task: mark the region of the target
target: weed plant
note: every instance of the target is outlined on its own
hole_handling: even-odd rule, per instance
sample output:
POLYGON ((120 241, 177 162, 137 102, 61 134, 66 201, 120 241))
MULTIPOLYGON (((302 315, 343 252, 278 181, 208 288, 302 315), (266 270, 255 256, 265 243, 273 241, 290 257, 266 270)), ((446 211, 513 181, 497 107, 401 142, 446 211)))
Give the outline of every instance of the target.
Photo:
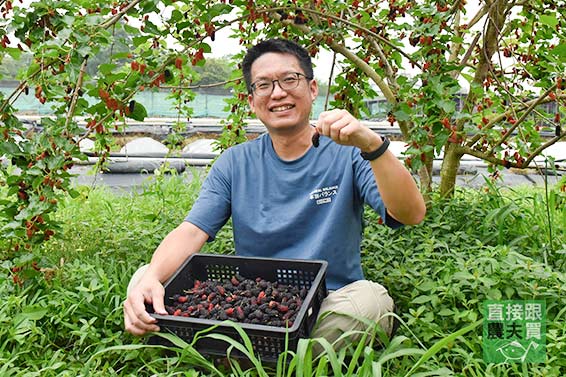
MULTIPOLYGON (((566 200, 563 192, 530 188, 504 189, 489 185, 485 191, 460 189, 452 200, 435 199, 423 224, 396 230, 377 225, 379 220, 369 210, 365 215, 365 236, 363 244, 363 266, 367 277, 387 286, 399 309, 400 329, 390 341, 370 322, 361 342, 336 349, 323 339, 302 339, 296 352, 284 352, 276 364, 262 363, 254 354, 248 338, 242 332, 243 342, 238 343, 210 329, 197 335, 228 341, 232 353, 235 349, 249 356, 246 363, 230 358, 227 365, 215 363, 178 338, 165 334, 175 347, 152 346, 124 332, 122 306, 129 278, 137 268, 148 261, 161 239, 182 221, 196 197, 200 183, 194 172, 187 175, 160 176, 135 193, 117 193, 104 188, 80 188, 80 197, 64 202, 57 214, 63 225, 59 235, 35 253, 43 272, 20 287, 11 282, 11 261, 0 261, 0 376, 227 376, 231 375, 280 376, 566 376, 566 278, 564 256, 566 250, 566 200), (487 299, 546 299, 547 313, 547 361, 540 364, 486 364, 482 359, 482 302, 487 299), (312 352, 315 345, 324 351, 312 352)), ((213 243, 207 244, 204 253, 232 253, 231 227, 228 223, 213 243)))

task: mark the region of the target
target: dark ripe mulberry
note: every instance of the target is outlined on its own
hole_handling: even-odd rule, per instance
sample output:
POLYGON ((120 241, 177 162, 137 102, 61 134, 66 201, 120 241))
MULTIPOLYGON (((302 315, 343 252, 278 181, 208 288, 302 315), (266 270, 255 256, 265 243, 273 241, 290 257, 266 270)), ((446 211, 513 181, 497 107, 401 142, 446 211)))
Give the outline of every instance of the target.
POLYGON ((255 307, 251 305, 247 305, 243 307, 244 316, 248 316, 251 312, 253 312, 255 307))
POLYGON ((275 309, 268 309, 264 312, 269 316, 274 317, 279 317, 279 311, 275 309))
POLYGON ((231 280, 227 280, 229 279, 225 280, 223 286, 225 289, 226 290, 231 292, 235 290, 235 288, 233 284, 232 285, 231 280))
POLYGON ((215 307, 213 307, 212 310, 209 311, 209 316, 213 318, 217 316, 219 312, 219 309, 215 307))
POLYGON ((249 315, 252 316, 252 314, 255 318, 262 319, 263 319, 263 312, 261 310, 257 309, 252 313, 249 315))
POLYGON ((165 81, 169 81, 172 77, 173 76, 170 70, 166 69, 164 71, 164 77, 165 81))
POLYGON ((252 281, 248 279, 243 282, 244 285, 246 290, 249 291, 250 291, 256 287, 255 282, 252 281))
POLYGON ((319 146, 320 140, 320 135, 316 129, 315 132, 312 137, 312 143, 315 148, 317 148, 319 146))

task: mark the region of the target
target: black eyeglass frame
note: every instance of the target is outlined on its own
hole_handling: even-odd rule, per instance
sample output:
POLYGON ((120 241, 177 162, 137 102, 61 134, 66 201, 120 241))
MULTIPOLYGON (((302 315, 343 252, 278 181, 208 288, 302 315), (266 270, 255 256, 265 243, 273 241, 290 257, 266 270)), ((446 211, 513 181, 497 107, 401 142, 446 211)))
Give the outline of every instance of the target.
POLYGON ((277 82, 281 89, 286 91, 295 89, 299 86, 300 82, 300 77, 304 77, 307 81, 311 81, 313 78, 299 72, 288 72, 286 75, 292 74, 297 75, 297 83, 295 87, 291 88, 284 88, 281 84, 280 80, 284 79, 285 77, 274 80, 260 79, 250 85, 251 92, 261 97, 266 97, 272 94, 275 88, 275 82, 277 82), (263 81, 267 82, 271 81, 272 86, 270 91, 265 94, 258 94, 256 91, 256 86, 259 81, 263 81))

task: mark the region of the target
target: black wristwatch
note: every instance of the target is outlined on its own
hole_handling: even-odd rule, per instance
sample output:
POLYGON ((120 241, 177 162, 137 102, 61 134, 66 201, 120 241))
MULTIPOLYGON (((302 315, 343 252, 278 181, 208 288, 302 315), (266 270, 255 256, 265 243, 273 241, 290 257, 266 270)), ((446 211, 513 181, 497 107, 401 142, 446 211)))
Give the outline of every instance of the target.
POLYGON ((382 136, 382 144, 376 150, 369 152, 360 152, 361 157, 365 160, 372 161, 378 158, 385 153, 389 146, 390 142, 388 138, 384 136, 382 136))

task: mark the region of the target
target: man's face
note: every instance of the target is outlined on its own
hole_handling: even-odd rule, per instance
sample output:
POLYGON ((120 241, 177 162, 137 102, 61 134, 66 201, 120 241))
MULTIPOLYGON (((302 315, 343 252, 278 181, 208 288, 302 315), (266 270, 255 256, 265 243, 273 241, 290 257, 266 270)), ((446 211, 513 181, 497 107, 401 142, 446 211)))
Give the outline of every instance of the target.
POLYGON ((281 53, 266 53, 254 61, 251 68, 251 84, 261 81, 269 84, 271 89, 272 80, 281 80, 295 73, 300 73, 297 88, 284 90, 276 81, 272 93, 265 96, 260 96, 255 93, 247 97, 251 109, 267 128, 273 130, 308 125, 313 102, 318 94, 318 88, 315 80, 308 81, 304 76, 304 72, 301 68, 298 60, 294 55, 281 53))

